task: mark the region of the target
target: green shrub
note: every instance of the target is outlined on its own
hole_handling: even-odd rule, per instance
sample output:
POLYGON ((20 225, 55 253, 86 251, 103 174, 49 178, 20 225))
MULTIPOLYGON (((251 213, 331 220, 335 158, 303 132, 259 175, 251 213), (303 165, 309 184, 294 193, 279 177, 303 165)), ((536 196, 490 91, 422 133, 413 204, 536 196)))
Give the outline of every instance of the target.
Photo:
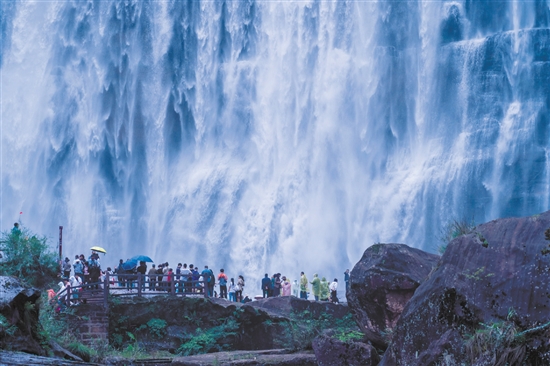
POLYGON ((148 321, 146 325, 142 325, 137 329, 140 330, 145 330, 154 337, 158 339, 160 339, 164 336, 166 335, 167 331, 166 332, 167 323, 165 320, 157 318, 153 318, 148 321))
POLYGON ((5 252, 6 256, 5 261, 0 264, 0 273, 10 276, 14 276, 31 286, 41 288, 55 280, 59 271, 59 266, 55 253, 50 250, 45 237, 39 237, 34 234, 28 229, 24 228, 20 233, 8 232, 2 232, 0 240, 0 248, 5 252))
POLYGON ((291 314, 291 326, 292 336, 299 348, 311 348, 311 344, 314 338, 321 334, 325 330, 330 329, 335 331, 336 338, 344 341, 351 340, 351 338, 358 339, 357 336, 364 337, 354 320, 352 314, 348 314, 342 318, 335 318, 323 312, 320 316, 316 317, 309 311, 307 310, 301 312, 295 312, 291 314))
POLYGON ((178 348, 177 353, 185 356, 208 353, 230 350, 229 346, 225 341, 227 338, 237 336, 238 334, 239 325, 235 319, 229 318, 224 324, 205 330, 198 328, 190 340, 184 343, 178 348))

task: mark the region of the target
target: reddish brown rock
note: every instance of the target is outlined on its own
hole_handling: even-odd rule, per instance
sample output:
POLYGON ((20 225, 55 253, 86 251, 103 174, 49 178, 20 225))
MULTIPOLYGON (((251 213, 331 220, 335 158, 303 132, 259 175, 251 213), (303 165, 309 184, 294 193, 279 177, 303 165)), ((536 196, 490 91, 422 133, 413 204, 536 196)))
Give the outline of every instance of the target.
POLYGON ((350 290, 347 295, 348 304, 357 322, 365 333, 369 341, 378 348, 385 349, 387 343, 380 333, 393 329, 406 304, 420 285, 426 278, 439 259, 438 255, 430 254, 403 244, 377 244, 368 248, 361 259, 352 270, 350 276, 350 290))
MULTIPOLYGON (((550 291, 548 278, 550 274, 550 248, 544 234, 550 226, 550 211, 534 217, 500 219, 476 227, 473 232, 453 240, 448 246, 437 268, 417 290, 405 308, 393 333, 392 343, 385 354, 380 365, 434 365, 440 361, 445 353, 459 362, 466 357, 461 350, 460 344, 466 334, 471 334, 480 328, 480 323, 490 324, 507 319, 512 308, 517 314, 513 320, 520 329, 530 329, 537 325, 548 322, 550 310, 550 291)), ((543 360, 549 353, 547 337, 543 334, 540 340, 534 332, 527 337, 529 364, 548 364, 543 360)))

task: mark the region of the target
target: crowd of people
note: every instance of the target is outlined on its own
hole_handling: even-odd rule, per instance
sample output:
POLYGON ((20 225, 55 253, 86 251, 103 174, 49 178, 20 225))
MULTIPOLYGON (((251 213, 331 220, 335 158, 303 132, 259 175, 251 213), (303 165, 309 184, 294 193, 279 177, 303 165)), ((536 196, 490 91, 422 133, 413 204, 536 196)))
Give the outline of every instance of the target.
MULTIPOLYGON (((247 295, 243 295, 245 288, 245 280, 243 275, 238 275, 237 279, 228 277, 223 268, 219 270, 217 276, 206 264, 201 271, 194 264, 178 263, 175 270, 167 262, 156 265, 152 264, 149 270, 146 261, 139 261, 139 265, 132 266, 120 259, 118 266, 113 270, 108 266, 106 270, 102 270, 99 256, 94 250, 87 260, 83 254, 75 255, 75 259, 71 262, 67 256, 62 265, 62 280, 59 284, 60 290, 51 296, 56 296, 61 300, 66 302, 68 293, 71 293, 71 304, 80 304, 79 293, 84 289, 98 289, 104 281, 106 276, 109 276, 110 284, 131 291, 140 286, 142 291, 161 291, 188 294, 203 294, 207 292, 208 296, 228 299, 229 301, 246 303, 253 300, 247 295), (70 291, 69 288, 77 288, 77 291, 70 291)), ((289 277, 276 273, 269 277, 267 272, 261 282, 260 290, 263 298, 282 296, 294 296, 304 299, 308 299, 310 293, 309 289, 310 285, 315 301, 329 301, 338 304, 338 278, 329 283, 326 278, 314 274, 310 283, 304 272, 301 272, 299 282, 295 280, 291 283, 289 277)), ((344 272, 346 287, 346 292, 349 288, 349 269, 344 272)))

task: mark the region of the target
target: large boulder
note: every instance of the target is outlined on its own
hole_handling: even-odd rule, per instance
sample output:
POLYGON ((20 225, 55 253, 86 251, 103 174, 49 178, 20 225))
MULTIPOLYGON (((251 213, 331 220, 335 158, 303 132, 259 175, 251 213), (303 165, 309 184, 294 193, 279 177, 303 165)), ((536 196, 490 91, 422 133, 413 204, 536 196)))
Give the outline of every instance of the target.
POLYGON ((4 276, 0 276, 0 316, 0 344, 1 348, 16 351, 20 351, 38 355, 45 355, 45 352, 38 341, 37 326, 39 322, 38 317, 38 306, 35 306, 36 302, 40 297, 40 291, 36 289, 27 287, 18 279, 14 277, 4 276))
POLYGON ((313 340, 312 345, 319 366, 345 365, 354 366, 374 366, 378 365, 380 358, 376 350, 373 346, 362 342, 352 341, 343 341, 331 336, 323 334, 313 340))
POLYGON ((420 285, 427 277, 439 260, 439 256, 401 244, 376 244, 368 248, 364 253, 361 259, 354 267, 350 275, 350 290, 347 294, 347 299, 351 312, 370 342, 377 347, 382 349, 386 349, 386 341, 382 334, 391 331, 395 326, 405 306, 420 285))
MULTIPOLYGON (((391 344, 380 365, 434 365, 441 362, 443 358, 454 358, 456 362, 467 361, 463 346, 465 337, 474 333, 484 325, 489 326, 512 320, 519 329, 532 329, 536 326, 548 322, 550 306, 550 288, 548 279, 550 272, 550 251, 545 233, 550 227, 550 211, 533 217, 500 219, 476 227, 471 233, 455 239, 448 246, 437 267, 427 280, 419 287, 407 304, 394 330, 391 344)), ((540 360, 549 354, 547 335, 537 340, 534 332, 527 334, 529 364, 548 364, 540 360)))

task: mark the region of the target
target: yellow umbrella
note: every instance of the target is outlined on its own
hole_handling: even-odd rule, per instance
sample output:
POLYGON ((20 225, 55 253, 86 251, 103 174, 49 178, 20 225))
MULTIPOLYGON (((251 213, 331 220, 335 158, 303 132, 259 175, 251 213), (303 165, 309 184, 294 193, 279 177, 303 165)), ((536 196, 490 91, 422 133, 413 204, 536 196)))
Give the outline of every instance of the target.
POLYGON ((105 255, 106 251, 104 248, 96 246, 94 246, 90 248, 91 250, 104 253, 105 255))

